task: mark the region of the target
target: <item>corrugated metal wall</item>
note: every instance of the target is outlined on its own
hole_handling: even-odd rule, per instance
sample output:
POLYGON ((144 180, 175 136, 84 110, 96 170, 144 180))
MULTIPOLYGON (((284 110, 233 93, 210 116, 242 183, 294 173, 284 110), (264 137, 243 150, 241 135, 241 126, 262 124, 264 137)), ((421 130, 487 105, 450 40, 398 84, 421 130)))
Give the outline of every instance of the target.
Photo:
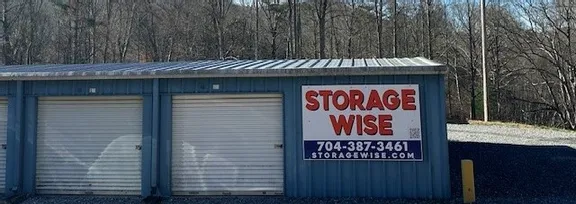
MULTIPOLYGON (((444 76, 428 75, 430 76, 372 76, 330 77, 272 78, 237 78, 215 79, 169 79, 160 81, 160 92, 164 95, 169 95, 175 93, 203 93, 280 92, 284 94, 285 175, 285 192, 286 196, 309 197, 345 197, 349 196, 378 197, 446 198, 450 196, 448 150, 444 117, 444 76), (304 161, 302 155, 301 96, 301 85, 308 84, 404 84, 413 83, 420 85, 421 102, 423 106, 421 110, 423 139, 424 161, 419 162, 346 161, 304 161), (220 89, 213 89, 213 84, 218 84, 220 89)), ((163 135, 170 135, 169 120, 162 120, 163 135)), ((160 180, 164 192, 170 193, 169 181, 160 180)), ((169 160, 168 155, 161 155, 162 164, 161 168, 171 168, 164 161, 169 160)), ((171 151, 164 145, 160 145, 160 153, 171 151)), ((167 112, 167 104, 162 104, 162 112, 167 112)), ((168 98, 164 103, 171 103, 168 98)))
MULTIPOLYGON (((160 79, 158 84, 153 85, 153 80, 106 80, 84 81, 40 81, 26 82, 20 86, 15 82, 0 84, 0 95, 14 93, 10 101, 16 104, 24 102, 24 107, 13 106, 13 113, 21 108, 22 118, 9 119, 9 124, 18 125, 9 135, 9 141, 25 143, 24 148, 32 150, 35 145, 35 131, 34 126, 36 96, 61 95, 93 95, 87 91, 93 87, 98 89, 97 95, 144 95, 144 125, 142 177, 142 195, 150 194, 150 186, 157 182, 161 195, 170 195, 171 135, 171 111, 172 94, 193 93, 283 93, 284 130, 285 196, 336 197, 361 196, 382 197, 445 198, 450 196, 448 156, 444 108, 444 77, 440 75, 414 76, 363 76, 260 78, 177 79, 160 79), (302 155, 301 96, 301 85, 342 84, 405 84, 415 83, 420 85, 422 110, 421 115, 423 139, 424 161, 420 162, 345 161, 304 161, 302 155), (159 108, 159 112, 152 113, 153 106, 159 108), (159 115, 161 120, 154 120, 152 115, 159 115), (158 151, 158 160, 154 155, 156 146, 158 151), (213 84, 218 84, 220 89, 213 89, 213 84), (21 140, 14 139, 21 134, 21 140)), ((22 189, 26 192, 33 192, 34 181, 27 178, 34 178, 34 151, 24 151, 23 177, 13 177, 9 184, 13 186, 18 179, 24 180, 22 189)), ((9 157, 9 169, 17 167, 17 160, 9 157)), ((16 148, 8 151, 15 158, 21 158, 16 148)))
POLYGON ((4 98, 0 98, 0 193, 3 193, 5 189, 6 157, 6 153, 7 125, 7 100, 4 98))
POLYGON ((7 189, 12 188, 17 191, 6 190, 7 197, 17 193, 36 193, 36 154, 37 138, 38 98, 42 96, 137 96, 143 97, 142 138, 142 148, 141 153, 142 157, 141 166, 141 188, 138 194, 146 196, 151 194, 151 170, 152 164, 151 160, 152 146, 152 103, 153 99, 152 94, 153 80, 79 80, 75 81, 17 81, 7 83, 9 89, 5 89, 0 81, 0 95, 7 93, 9 96, 9 110, 11 118, 9 118, 8 142, 10 144, 8 151, 9 155, 7 158, 7 189))

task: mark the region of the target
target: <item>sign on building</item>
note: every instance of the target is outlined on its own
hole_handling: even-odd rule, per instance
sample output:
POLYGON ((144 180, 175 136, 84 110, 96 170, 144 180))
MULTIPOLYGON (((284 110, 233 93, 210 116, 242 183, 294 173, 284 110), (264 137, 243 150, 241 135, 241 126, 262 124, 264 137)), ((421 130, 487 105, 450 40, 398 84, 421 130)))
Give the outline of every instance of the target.
POLYGON ((384 160, 407 161, 422 161, 422 143, 420 113, 419 93, 418 84, 412 85, 330 85, 302 86, 302 107, 304 160, 384 160))

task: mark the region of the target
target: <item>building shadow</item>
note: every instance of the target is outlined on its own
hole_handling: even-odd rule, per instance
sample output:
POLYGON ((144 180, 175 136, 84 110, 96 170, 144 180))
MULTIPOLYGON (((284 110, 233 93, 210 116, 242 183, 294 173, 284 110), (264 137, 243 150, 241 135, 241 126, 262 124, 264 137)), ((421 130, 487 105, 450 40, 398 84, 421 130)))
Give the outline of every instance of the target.
POLYGON ((474 170, 476 194, 477 198, 486 197, 520 197, 525 198, 548 197, 576 197, 576 149, 566 146, 533 146, 502 144, 451 141, 449 145, 452 193, 454 197, 462 197, 461 159, 471 159, 474 163, 474 170))

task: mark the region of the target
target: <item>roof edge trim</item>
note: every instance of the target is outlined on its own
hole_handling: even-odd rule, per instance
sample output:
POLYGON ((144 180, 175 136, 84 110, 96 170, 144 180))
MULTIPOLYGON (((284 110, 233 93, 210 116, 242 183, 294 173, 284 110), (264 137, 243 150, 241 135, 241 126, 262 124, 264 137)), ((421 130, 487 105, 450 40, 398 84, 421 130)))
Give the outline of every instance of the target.
POLYGON ((218 78, 241 77, 294 77, 317 76, 376 75, 444 75, 447 71, 447 67, 441 64, 428 66, 413 66, 391 67, 381 68, 383 67, 340 68, 292 69, 239 69, 209 70, 181 70, 159 71, 134 71, 104 72, 100 71, 88 72, 20 72, 0 73, 0 81, 31 80, 81 80, 116 79, 143 79, 166 78, 218 78))

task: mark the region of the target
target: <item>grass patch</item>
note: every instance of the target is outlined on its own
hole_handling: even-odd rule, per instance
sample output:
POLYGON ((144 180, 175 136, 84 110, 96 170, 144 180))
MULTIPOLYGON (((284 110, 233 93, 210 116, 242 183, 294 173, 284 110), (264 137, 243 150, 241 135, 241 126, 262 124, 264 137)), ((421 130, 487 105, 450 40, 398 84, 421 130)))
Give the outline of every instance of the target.
POLYGON ((557 127, 553 127, 538 125, 533 125, 518 123, 511 122, 493 121, 486 122, 479 120, 470 120, 469 123, 475 125, 497 126, 513 127, 518 128, 523 128, 542 129, 558 131, 573 133, 576 133, 576 131, 557 127))

